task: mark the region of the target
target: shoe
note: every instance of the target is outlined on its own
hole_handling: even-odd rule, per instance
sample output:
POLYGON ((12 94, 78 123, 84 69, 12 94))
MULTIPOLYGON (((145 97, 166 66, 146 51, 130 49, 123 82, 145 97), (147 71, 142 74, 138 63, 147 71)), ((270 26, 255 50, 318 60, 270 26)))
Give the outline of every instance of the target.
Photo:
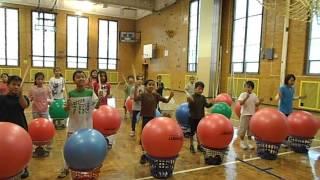
POLYGON ((135 135, 135 131, 131 131, 130 134, 131 137, 134 137, 135 135))
POLYGON ((193 145, 190 145, 190 152, 192 153, 196 153, 195 150, 195 149, 193 145))
POLYGON ((57 178, 66 178, 64 177, 68 176, 69 172, 69 170, 65 168, 61 170, 59 176, 58 174, 57 178))
POLYGON ((204 150, 201 145, 198 145, 197 147, 197 151, 202 152, 204 152, 204 150))
POLYGON ((253 150, 255 148, 253 144, 253 143, 248 142, 247 145, 248 145, 248 149, 253 150))
POLYGON ((248 146, 246 142, 242 141, 240 141, 240 147, 244 150, 248 149, 248 146))
POLYGON ((29 173, 27 168, 25 168, 24 171, 20 176, 21 179, 25 179, 25 178, 29 177, 29 173))
POLYGON ((286 149, 288 148, 288 145, 286 144, 281 144, 281 148, 282 147, 286 149))
POLYGON ((142 156, 141 154, 140 163, 141 164, 145 164, 147 162, 147 158, 145 154, 143 154, 142 156))
POLYGON ((205 163, 208 165, 220 165, 222 162, 222 160, 220 156, 218 155, 217 155, 214 157, 210 156, 210 157, 205 158, 205 163))
POLYGON ((49 156, 49 151, 45 150, 43 147, 39 146, 40 147, 37 147, 33 153, 33 157, 36 158, 46 157, 49 156))

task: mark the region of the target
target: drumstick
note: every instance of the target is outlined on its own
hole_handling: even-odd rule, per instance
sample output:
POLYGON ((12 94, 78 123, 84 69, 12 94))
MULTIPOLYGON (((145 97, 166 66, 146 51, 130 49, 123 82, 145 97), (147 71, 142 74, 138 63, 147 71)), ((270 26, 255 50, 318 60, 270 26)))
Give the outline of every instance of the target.
POLYGON ((133 64, 132 63, 132 68, 134 79, 135 82, 136 80, 136 76, 137 78, 135 68, 133 64))
POLYGON ((30 64, 29 64, 26 69, 22 78, 22 80, 20 86, 22 86, 24 82, 28 72, 30 70, 31 66, 30 64))
POLYGON ((101 78, 99 73, 98 76, 99 90, 98 90, 99 92, 102 88, 101 83, 101 78))
POLYGON ((124 81, 127 86, 128 84, 127 82, 126 79, 123 74, 121 74, 124 81))

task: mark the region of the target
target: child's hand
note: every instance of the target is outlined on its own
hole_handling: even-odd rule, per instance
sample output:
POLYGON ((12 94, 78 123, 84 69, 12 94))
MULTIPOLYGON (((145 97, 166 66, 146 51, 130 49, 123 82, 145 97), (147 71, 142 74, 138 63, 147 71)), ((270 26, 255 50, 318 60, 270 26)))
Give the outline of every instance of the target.
POLYGON ((250 93, 247 93, 246 99, 248 99, 250 97, 250 93))
POLYGON ((168 97, 172 98, 174 96, 174 92, 172 90, 170 93, 170 96, 168 97))
POLYGON ((101 98, 103 97, 103 92, 104 91, 100 90, 98 92, 98 97, 101 98))
POLYGON ((18 97, 21 97, 22 95, 23 90, 21 86, 19 89, 18 87, 17 93, 18 97))
POLYGON ((215 99, 214 98, 210 98, 209 100, 209 104, 210 103, 214 104, 215 103, 215 99))
POLYGON ((307 95, 302 95, 304 96, 299 96, 299 99, 303 99, 307 98, 307 95))

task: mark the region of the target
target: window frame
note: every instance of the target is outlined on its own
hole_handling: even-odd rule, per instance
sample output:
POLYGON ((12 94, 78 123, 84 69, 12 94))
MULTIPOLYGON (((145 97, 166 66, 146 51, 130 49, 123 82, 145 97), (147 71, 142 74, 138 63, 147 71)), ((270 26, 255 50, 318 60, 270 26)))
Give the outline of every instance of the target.
MULTIPOLYGON (((309 62, 313 61, 320 62, 320 58, 319 60, 311 60, 309 59, 311 43, 312 37, 311 39, 312 30, 312 26, 313 28, 312 23, 314 21, 312 21, 308 23, 307 28, 306 39, 306 43, 307 47, 305 53, 305 60, 306 58, 304 65, 304 74, 308 76, 319 76, 320 74, 320 70, 319 73, 310 73, 310 65, 311 63, 309 62)), ((320 38, 319 39, 320 41, 320 38)))
MULTIPOLYGON (((43 58, 43 65, 42 67, 38 66, 34 66, 33 61, 34 54, 33 53, 33 12, 38 12, 40 11, 32 10, 31 13, 31 63, 32 67, 37 68, 51 68, 56 67, 57 64, 56 63, 57 58, 56 54, 57 48, 57 36, 56 29, 55 30, 55 36, 54 43, 55 41, 54 50, 54 56, 44 56, 46 55, 41 56, 35 55, 37 57, 43 58), (53 57, 54 59, 54 66, 52 67, 45 67, 44 64, 44 58, 46 57, 53 57)), ((57 26, 56 27, 57 23, 56 24, 57 17, 57 13, 53 12, 52 12, 42 11, 44 12, 39 12, 41 13, 54 14, 55 16, 55 20, 54 22, 56 28, 57 26)), ((44 47, 45 42, 44 38, 43 39, 43 53, 45 45, 44 47)), ((45 31, 44 30, 43 33, 43 38, 45 33, 45 31)), ((44 21, 43 22, 44 24, 44 21)))
POLYGON ((262 5, 261 19, 260 38, 259 58, 257 62, 246 62, 246 55, 247 37, 248 21, 249 17, 261 16, 259 15, 248 16, 249 12, 249 1, 251 0, 245 0, 247 1, 246 6, 245 28, 244 42, 243 55, 243 61, 241 62, 233 62, 232 55, 233 57, 233 50, 234 30, 234 26, 236 11, 236 0, 233 0, 233 13, 231 21, 232 21, 232 26, 231 28, 232 32, 230 58, 230 64, 229 69, 230 73, 237 74, 250 74, 255 75, 260 74, 261 59, 261 49, 263 44, 262 44, 264 21, 264 8, 262 5), (258 63, 258 71, 256 72, 246 72, 246 69, 247 63, 258 63), (238 64, 242 63, 242 72, 234 72, 233 69, 233 63, 238 64))
POLYGON ((197 73, 198 61, 198 45, 199 31, 199 27, 200 21, 199 23, 200 9, 200 0, 190 0, 189 5, 188 26, 188 35, 187 52, 187 66, 186 68, 188 73, 197 73), (195 58, 196 56, 196 61, 195 63, 190 63, 189 58, 189 53, 190 37, 190 27, 191 11, 191 4, 195 2, 198 2, 198 7, 197 12, 198 10, 197 17, 197 23, 198 21, 197 28, 197 32, 196 39, 197 37, 196 47, 196 51, 195 58), (189 65, 191 64, 194 64, 195 68, 194 72, 189 70, 189 65))
POLYGON ((88 16, 78 15, 71 14, 67 14, 66 17, 66 69, 89 69, 89 36, 90 35, 89 28, 90 30, 89 25, 90 25, 89 18, 88 16), (69 16, 76 17, 77 17, 77 56, 68 56, 68 18, 69 16), (87 57, 78 56, 78 52, 79 42, 78 44, 79 38, 78 34, 79 28, 79 18, 86 18, 88 20, 87 35, 87 57), (77 59, 77 67, 68 67, 68 57, 78 58, 77 59), (87 58, 86 67, 87 68, 79 68, 78 65, 78 61, 79 57, 82 58, 87 58))
MULTIPOLYGON (((119 21, 117 20, 111 20, 102 18, 98 18, 98 31, 97 52, 97 66, 96 66, 98 70, 105 70, 112 71, 116 71, 118 70, 119 54, 119 38, 118 33, 120 32, 119 29, 119 21), (109 33, 109 22, 116 22, 117 24, 117 35, 116 40, 117 38, 117 44, 116 53, 117 57, 115 58, 100 58, 99 55, 100 45, 99 47, 100 37, 100 20, 103 21, 108 21, 108 31, 109 33), (99 59, 106 59, 107 61, 107 67, 108 68, 104 69, 99 68, 99 59), (116 68, 114 69, 108 69, 109 61, 111 59, 116 61, 116 68)), ((107 51, 108 57, 109 55, 109 43, 106 45, 108 46, 107 51)), ((110 36, 108 33, 108 38, 108 40, 110 36)))
POLYGON ((0 7, 1 8, 3 8, 5 13, 5 28, 4 26, 5 34, 5 65, 0 65, 2 67, 20 67, 20 58, 21 60, 20 53, 20 9, 18 8, 4 6, 0 7), (7 23, 6 13, 6 9, 12 9, 17 10, 18 24, 18 54, 17 65, 8 65, 7 62, 8 61, 7 54, 7 27, 6 29, 7 24, 6 21, 7 23))

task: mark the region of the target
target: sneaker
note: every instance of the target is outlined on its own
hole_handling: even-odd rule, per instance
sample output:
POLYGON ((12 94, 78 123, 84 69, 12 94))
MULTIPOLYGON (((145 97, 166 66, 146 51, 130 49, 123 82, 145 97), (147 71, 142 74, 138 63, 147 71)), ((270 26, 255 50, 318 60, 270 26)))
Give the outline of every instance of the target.
POLYGON ((222 162, 222 160, 220 156, 218 155, 217 155, 214 157, 210 156, 210 157, 205 158, 205 164, 210 165, 220 165, 222 162))
POLYGON ((131 137, 134 137, 135 135, 135 131, 131 131, 130 134, 131 137))
POLYGON ((248 146, 246 142, 242 141, 240 141, 240 147, 244 150, 248 149, 248 146))
POLYGON ((25 178, 29 177, 29 173, 27 168, 25 168, 24 171, 20 176, 21 179, 25 179, 25 178))
POLYGON ((253 143, 248 142, 247 145, 248 145, 248 149, 253 150, 255 148, 253 144, 253 143))
POLYGON ((191 153, 196 153, 195 150, 194 146, 192 145, 190 145, 190 149, 189 147, 191 153))
POLYGON ((281 144, 281 148, 282 147, 286 149, 288 148, 288 145, 286 144, 281 144))
POLYGON ((58 178, 66 178, 64 177, 68 176, 69 172, 69 170, 65 168, 63 169, 62 169, 57 177, 58 178))
POLYGON ((147 158, 145 154, 143 154, 142 156, 141 154, 140 163, 141 164, 145 164, 147 162, 147 158))

